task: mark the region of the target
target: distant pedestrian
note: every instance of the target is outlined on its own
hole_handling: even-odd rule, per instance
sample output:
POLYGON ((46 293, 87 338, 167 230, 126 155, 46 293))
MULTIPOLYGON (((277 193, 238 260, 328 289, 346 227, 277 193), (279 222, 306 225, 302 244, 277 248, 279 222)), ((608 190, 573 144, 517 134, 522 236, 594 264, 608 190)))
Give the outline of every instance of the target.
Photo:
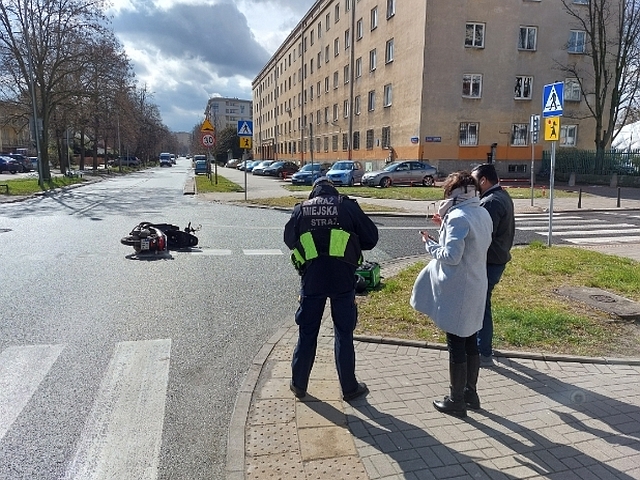
POLYGON ((476 390, 479 371, 479 359, 476 334, 482 325, 487 286, 486 265, 487 250, 491 242, 492 221, 490 215, 480 205, 475 181, 468 171, 450 173, 443 185, 445 197, 433 218, 434 222, 440 226, 438 242, 424 232, 422 239, 428 252, 433 258, 418 276, 414 285, 410 302, 413 308, 428 315, 438 327, 446 332, 449 360, 450 394, 441 401, 433 401, 434 406, 438 411, 462 417, 466 416, 467 408, 480 409, 480 401, 476 390))
POLYGON ((483 164, 474 168, 471 173, 478 184, 480 195, 480 203, 489 213, 493 221, 492 241, 487 253, 487 272, 488 284, 484 317, 482 329, 478 332, 478 345, 482 367, 490 367, 494 365, 493 358, 492 340, 493 336, 492 295, 493 289, 500 280, 507 264, 511 259, 510 251, 513 245, 515 233, 515 227, 514 204, 508 192, 501 187, 494 165, 490 164, 483 164))
POLYGON ((331 310, 335 339, 334 344, 337 373, 345 401, 353 400, 366 394, 368 390, 366 384, 357 382, 355 372, 355 351, 353 343, 353 334, 357 321, 357 309, 355 301, 356 268, 362 261, 362 250, 372 250, 378 242, 378 229, 355 201, 339 193, 327 177, 320 177, 314 183, 308 200, 296 205, 284 231, 284 242, 292 251, 291 259, 301 276, 300 304, 295 316, 296 323, 299 327, 299 338, 293 355, 291 389, 297 398, 303 398, 306 394, 310 375, 315 357, 319 332, 327 298, 331 300, 331 310))

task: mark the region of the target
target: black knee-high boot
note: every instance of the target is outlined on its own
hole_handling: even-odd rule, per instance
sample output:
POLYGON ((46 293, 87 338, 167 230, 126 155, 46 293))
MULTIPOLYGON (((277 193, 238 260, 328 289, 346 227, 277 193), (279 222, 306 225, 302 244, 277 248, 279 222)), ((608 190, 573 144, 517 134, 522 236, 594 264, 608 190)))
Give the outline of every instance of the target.
POLYGON ((464 400, 467 406, 467 408, 476 410, 480 409, 480 400, 477 391, 477 383, 480 366, 480 355, 471 355, 467 357, 467 374, 466 383, 464 391, 464 400))
POLYGON ((443 401, 434 401, 433 404, 438 411, 460 417, 466 417, 467 413, 467 406, 464 400, 464 390, 467 380, 467 362, 463 363, 449 363, 450 379, 450 395, 444 397, 443 401))

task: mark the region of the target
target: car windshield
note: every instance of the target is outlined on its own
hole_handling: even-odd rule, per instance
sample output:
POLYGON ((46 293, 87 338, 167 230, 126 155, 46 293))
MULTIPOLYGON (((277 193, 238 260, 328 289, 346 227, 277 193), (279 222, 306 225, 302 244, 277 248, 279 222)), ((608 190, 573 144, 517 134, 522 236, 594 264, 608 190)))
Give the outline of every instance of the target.
POLYGON ((333 165, 332 170, 352 170, 353 168, 353 164, 349 162, 337 162, 333 165))
POLYGON ((279 167, 284 165, 284 162, 274 162, 276 163, 272 163, 268 166, 275 167, 279 167))
POLYGON ((303 166, 300 170, 301 171, 307 171, 305 172, 314 171, 318 171, 321 169, 321 165, 316 163, 312 164, 307 164, 303 166))
POLYGON ((403 164, 405 162, 393 162, 385 167, 383 170, 384 171, 391 172, 397 170, 399 166, 403 164))

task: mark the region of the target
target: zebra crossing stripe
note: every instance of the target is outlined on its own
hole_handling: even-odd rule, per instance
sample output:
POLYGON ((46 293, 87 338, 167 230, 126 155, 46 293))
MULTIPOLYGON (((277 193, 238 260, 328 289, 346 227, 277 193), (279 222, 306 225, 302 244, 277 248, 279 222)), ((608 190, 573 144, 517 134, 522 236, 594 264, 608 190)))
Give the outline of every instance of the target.
POLYGON ((0 440, 2 439, 28 402, 63 350, 65 345, 29 345, 31 346, 9 347, 0 354, 0 440))
POLYGON ((283 252, 279 249, 243 249, 243 254, 248 256, 263 255, 283 255, 283 252))
MULTIPOLYGON (((573 225, 569 224, 565 225, 554 225, 553 228, 554 231, 563 230, 585 230, 587 231, 595 227, 599 228, 605 226, 609 228, 614 227, 618 228, 623 227, 627 227, 631 228, 636 226, 632 224, 602 224, 598 224, 578 225, 573 225)), ((534 226, 518 226, 517 229, 525 231, 534 231, 539 230, 545 226, 542 225, 538 225, 534 226)))
POLYGON ((76 453, 65 474, 65 480, 89 479, 93 480, 130 478, 152 480, 157 478, 169 368, 171 339, 155 340, 122 342, 117 344, 78 443, 76 453))

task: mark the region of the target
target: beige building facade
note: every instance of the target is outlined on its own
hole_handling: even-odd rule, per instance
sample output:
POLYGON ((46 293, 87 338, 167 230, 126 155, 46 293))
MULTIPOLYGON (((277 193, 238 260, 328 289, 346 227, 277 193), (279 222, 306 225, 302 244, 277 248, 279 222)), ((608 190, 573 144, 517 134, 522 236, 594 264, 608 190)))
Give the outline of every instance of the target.
POLYGON ((252 122, 252 101, 235 98, 223 97, 211 97, 208 101, 205 111, 205 115, 217 129, 222 130, 228 127, 236 128, 238 121, 247 120, 252 122))
MULTIPOLYGON (((594 126, 576 80, 567 76, 558 66, 576 62, 588 65, 586 33, 573 23, 560 2, 548 0, 494 0, 451 2, 444 0, 415 1, 385 0, 317 0, 253 81, 254 157, 308 162, 313 161, 362 160, 368 168, 376 168, 390 159, 426 159, 445 173, 485 161, 491 153, 501 174, 529 175, 533 155, 539 165, 543 150, 551 148, 541 130, 538 143, 532 147, 531 116, 542 112, 543 85, 564 82, 564 109, 556 145, 560 148, 593 148, 594 126)), ((575 0, 575 8, 587 8, 586 0, 575 0)))

